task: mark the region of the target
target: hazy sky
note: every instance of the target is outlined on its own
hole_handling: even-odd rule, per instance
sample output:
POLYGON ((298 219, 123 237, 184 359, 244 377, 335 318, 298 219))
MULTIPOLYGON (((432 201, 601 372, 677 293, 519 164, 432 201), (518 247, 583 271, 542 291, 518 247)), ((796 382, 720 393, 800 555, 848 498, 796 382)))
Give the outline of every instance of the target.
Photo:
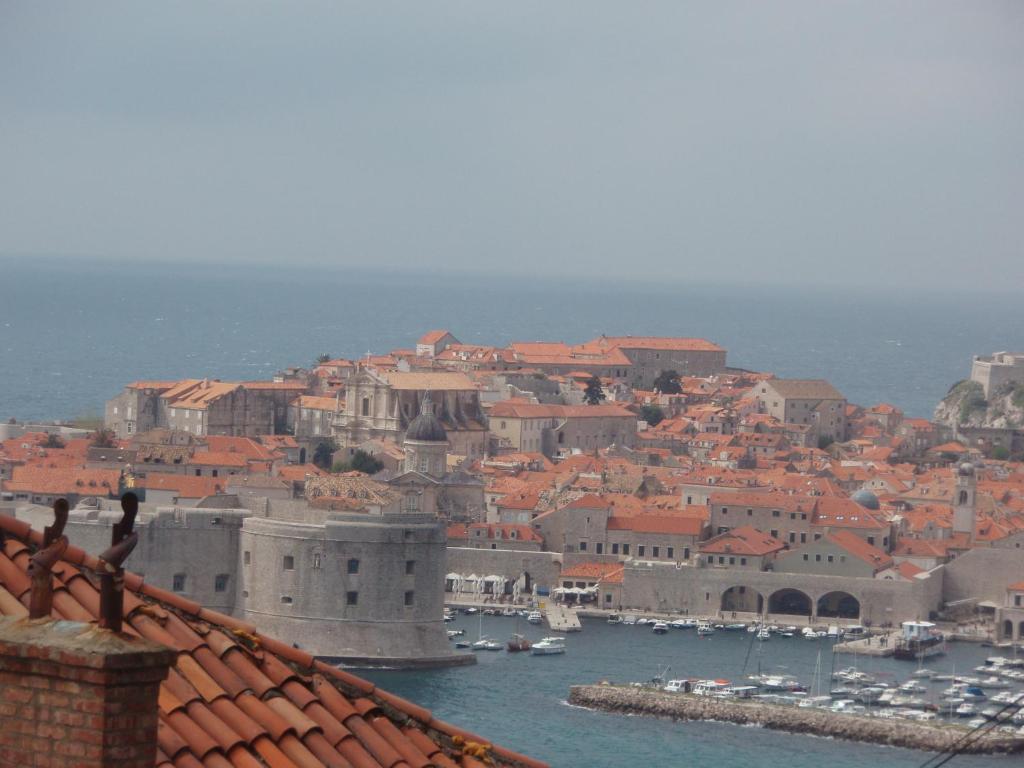
POLYGON ((151 260, 205 260, 515 271, 525 274, 633 274, 675 280, 745 280, 1024 289, 1024 1, 880 2, 452 2, 59 2, 0 0, 0 253, 75 254, 151 260))

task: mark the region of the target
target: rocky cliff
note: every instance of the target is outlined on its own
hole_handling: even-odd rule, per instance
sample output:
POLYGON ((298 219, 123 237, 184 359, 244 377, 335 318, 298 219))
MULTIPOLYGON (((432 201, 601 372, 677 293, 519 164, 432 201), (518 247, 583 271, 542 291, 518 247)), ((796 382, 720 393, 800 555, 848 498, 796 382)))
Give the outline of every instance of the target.
POLYGON ((953 427, 960 426, 1011 429, 1024 429, 1024 384, 1009 384, 998 389, 986 400, 981 384, 970 380, 963 380, 954 385, 935 409, 934 421, 953 427))

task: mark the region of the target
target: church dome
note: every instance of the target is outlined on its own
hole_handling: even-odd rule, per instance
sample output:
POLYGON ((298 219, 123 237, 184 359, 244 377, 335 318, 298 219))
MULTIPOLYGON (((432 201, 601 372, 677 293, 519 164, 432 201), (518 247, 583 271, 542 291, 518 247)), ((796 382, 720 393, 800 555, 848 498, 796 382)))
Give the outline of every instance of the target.
POLYGON ((880 503, 876 495, 872 492, 862 488, 851 496, 852 500, 861 506, 869 510, 880 510, 880 503))
POLYGON ((975 468, 973 464, 965 461, 959 465, 958 470, 959 474, 963 476, 969 476, 974 474, 975 468))
POLYGON ((439 419, 431 413, 420 413, 410 424, 405 436, 406 440, 426 442, 447 442, 447 434, 439 419))

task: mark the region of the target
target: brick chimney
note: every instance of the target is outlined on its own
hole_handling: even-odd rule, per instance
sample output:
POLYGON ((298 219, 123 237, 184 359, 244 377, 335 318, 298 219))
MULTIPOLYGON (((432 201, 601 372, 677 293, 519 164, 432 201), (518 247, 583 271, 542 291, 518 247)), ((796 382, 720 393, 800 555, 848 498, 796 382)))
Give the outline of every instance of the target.
POLYGON ((0 617, 0 766, 52 768, 152 768, 156 761, 157 703, 159 687, 176 657, 176 651, 144 639, 117 634, 90 624, 58 620, 0 617))

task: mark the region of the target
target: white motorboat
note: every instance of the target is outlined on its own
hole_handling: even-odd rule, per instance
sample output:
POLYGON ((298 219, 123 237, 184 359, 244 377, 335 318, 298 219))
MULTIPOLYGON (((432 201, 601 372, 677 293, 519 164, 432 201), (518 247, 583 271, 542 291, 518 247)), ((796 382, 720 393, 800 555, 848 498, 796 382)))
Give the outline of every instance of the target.
POLYGON ((667 682, 663 688, 664 692, 677 693, 686 692, 688 685, 688 681, 684 679, 674 679, 667 682))
POLYGON ((763 628, 756 633, 756 639, 760 641, 766 641, 771 639, 771 633, 767 628, 763 628))
POLYGON ((694 619, 678 619, 669 623, 669 626, 674 629, 688 629, 695 628, 698 622, 694 619))
POLYGON ((638 625, 646 625, 653 622, 653 620, 643 617, 638 618, 635 622, 638 625))
POLYGON ((608 616, 607 621, 608 624, 612 624, 614 625, 623 623, 623 619, 622 616, 616 613, 613 613, 608 616))
POLYGON ((477 641, 473 642, 471 646, 472 650, 477 651, 481 650, 488 651, 499 651, 503 648, 502 644, 487 637, 482 637, 477 641))
POLYGON ((714 633, 715 631, 714 627, 710 623, 705 621, 698 622, 696 629, 699 636, 700 635, 709 635, 714 633))
POLYGON ((527 621, 531 624, 541 624, 543 621, 543 615, 538 611, 531 611, 527 617, 527 621))
POLYGON ((532 644, 529 652, 533 655, 549 655, 562 654, 566 652, 566 648, 564 639, 560 637, 546 637, 538 642, 532 644))
POLYGON ((668 632, 669 628, 668 624, 663 621, 657 621, 653 623, 652 630, 654 634, 665 634, 668 632))
POLYGON ((465 633, 465 629, 458 629, 456 630, 447 630, 447 635, 450 640, 454 638, 463 636, 465 633))
POLYGON ((637 623, 637 619, 635 615, 626 615, 623 619, 623 624, 628 625, 634 625, 637 623))
POLYGON ((969 702, 965 702, 956 707, 955 714, 959 717, 972 717, 977 714, 977 710, 975 706, 969 702))
POLYGON ((918 682, 912 680, 904 683, 898 686, 898 690, 902 693, 906 693, 910 694, 915 693, 925 693, 929 689, 924 685, 918 682))

